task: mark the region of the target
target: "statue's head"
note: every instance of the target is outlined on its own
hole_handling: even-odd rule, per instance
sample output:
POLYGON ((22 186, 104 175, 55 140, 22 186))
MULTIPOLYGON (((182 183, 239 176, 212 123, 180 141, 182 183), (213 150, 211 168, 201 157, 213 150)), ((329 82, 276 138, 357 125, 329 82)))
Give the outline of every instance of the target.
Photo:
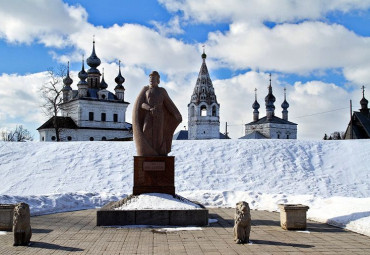
POLYGON ((158 85, 160 82, 160 76, 158 72, 156 71, 152 71, 149 76, 149 80, 150 86, 158 86, 158 85))

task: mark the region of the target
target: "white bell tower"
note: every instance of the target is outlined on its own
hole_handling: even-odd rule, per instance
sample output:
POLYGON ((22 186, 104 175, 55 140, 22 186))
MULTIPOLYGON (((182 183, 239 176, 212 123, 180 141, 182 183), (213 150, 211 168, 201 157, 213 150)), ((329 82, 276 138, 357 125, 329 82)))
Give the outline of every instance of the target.
POLYGON ((220 105, 217 101, 215 93, 212 82, 209 75, 206 63, 206 55, 203 49, 202 59, 203 61, 200 70, 193 93, 191 97, 191 101, 188 105, 188 140, 213 139, 220 139, 220 132, 219 111, 220 105))

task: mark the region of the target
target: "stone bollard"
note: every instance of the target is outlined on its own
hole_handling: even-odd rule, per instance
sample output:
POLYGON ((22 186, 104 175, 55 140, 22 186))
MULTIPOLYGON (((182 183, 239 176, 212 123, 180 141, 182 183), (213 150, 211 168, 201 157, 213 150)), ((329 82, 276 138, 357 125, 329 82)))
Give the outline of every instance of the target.
POLYGON ((251 220, 250 209, 248 203, 244 201, 241 201, 236 204, 236 210, 234 220, 235 218, 235 223, 233 231, 234 233, 234 241, 238 244, 244 243, 248 243, 249 241, 250 232, 251 228, 251 220))
POLYGON ((14 209, 13 225, 14 239, 14 246, 25 246, 29 245, 32 234, 32 232, 30 222, 30 212, 29 205, 25 203, 17 203, 14 209))
POLYGON ((281 227, 286 230, 302 230, 306 229, 306 213, 309 208, 310 207, 300 204, 279 204, 280 214, 280 219, 281 227))
POLYGON ((0 231, 12 231, 13 221, 13 216, 15 204, 0 204, 0 231))

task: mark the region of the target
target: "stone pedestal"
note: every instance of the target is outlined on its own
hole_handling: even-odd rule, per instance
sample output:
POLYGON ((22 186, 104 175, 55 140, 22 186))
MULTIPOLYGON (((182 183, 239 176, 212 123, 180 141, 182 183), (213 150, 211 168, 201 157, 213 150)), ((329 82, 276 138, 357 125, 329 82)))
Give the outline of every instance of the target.
POLYGON ((109 208, 105 207, 97 211, 97 226, 111 226, 134 225, 145 225, 168 226, 208 226, 208 209, 188 210, 125 210, 127 211, 120 210, 116 210, 109 208))
MULTIPOLYGON (((115 210, 124 204, 129 203, 132 198, 136 196, 132 195, 115 202, 110 202, 97 211, 97 226, 112 226, 135 225, 145 225, 168 226, 208 226, 208 210, 202 205, 196 202, 192 202, 201 208, 195 209, 154 209, 132 210, 115 210)), ((185 198, 181 198, 182 200, 186 200, 185 198)), ((179 199, 179 196, 174 196, 179 199)))
POLYGON ((13 204, 0 204, 0 231, 12 231, 13 223, 13 218, 15 205, 13 204))
POLYGON ((164 193, 168 194, 175 195, 174 176, 174 156, 155 156, 151 157, 141 156, 134 156, 134 178, 133 195, 139 195, 145 193, 164 193))
POLYGON ((286 230, 302 230, 306 229, 306 213, 309 208, 310 207, 300 204, 279 204, 280 214, 280 219, 281 227, 286 230))

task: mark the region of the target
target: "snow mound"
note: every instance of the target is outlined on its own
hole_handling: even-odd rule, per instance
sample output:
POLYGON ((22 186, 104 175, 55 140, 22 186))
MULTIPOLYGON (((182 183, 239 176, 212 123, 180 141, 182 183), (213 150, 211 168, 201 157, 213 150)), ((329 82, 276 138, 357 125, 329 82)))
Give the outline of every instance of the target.
POLYGON ((147 194, 142 194, 134 197, 129 200, 124 204, 120 207, 114 209, 116 210, 186 210, 203 209, 198 205, 193 203, 185 199, 176 198, 171 195, 158 193, 145 193, 147 194))

